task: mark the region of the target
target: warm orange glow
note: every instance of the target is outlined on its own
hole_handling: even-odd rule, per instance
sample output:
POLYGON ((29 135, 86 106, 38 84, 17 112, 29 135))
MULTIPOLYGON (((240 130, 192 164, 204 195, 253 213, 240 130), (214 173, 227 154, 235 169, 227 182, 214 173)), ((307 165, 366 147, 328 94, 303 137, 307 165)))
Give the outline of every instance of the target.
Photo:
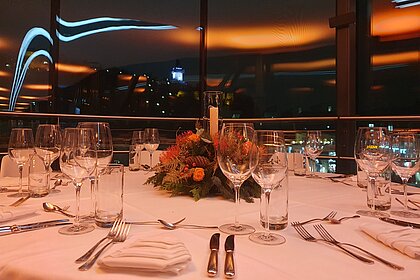
POLYGON ((336 80, 334 79, 330 79, 332 80, 325 80, 324 83, 329 86, 335 86, 336 84, 336 80))
POLYGON ((49 96, 19 96, 20 99, 29 100, 33 100, 44 101, 49 99, 51 97, 49 96))
POLYGON ((391 36, 403 34, 412 33, 412 35, 407 37, 418 37, 420 29, 420 7, 411 7, 407 9, 394 9, 384 12, 373 13, 372 22, 372 36, 391 36))
POLYGON ((382 85, 373 85, 369 88, 371 88, 371 90, 375 91, 379 91, 383 89, 385 87, 382 85))
POLYGON ((319 60, 314 61, 300 62, 280 63, 272 64, 270 69, 274 72, 283 71, 307 71, 314 70, 331 69, 335 67, 336 60, 333 58, 329 59, 319 60))
POLYGON ((9 72, 3 71, 0 70, 0 77, 10 77, 11 75, 9 72))
POLYGON ((420 52, 418 51, 409 51, 411 52, 395 53, 389 54, 373 55, 372 60, 372 64, 376 66, 383 65, 388 65, 400 63, 416 63, 419 61, 420 57, 420 52))
MULTIPOLYGON (((334 38, 334 30, 330 29, 327 24, 315 23, 310 24, 280 27, 276 26, 242 27, 227 27, 223 28, 219 27, 213 27, 208 30, 207 42, 208 48, 228 48, 248 50, 263 49, 269 49, 285 47, 293 47, 317 43, 324 40, 334 38)), ((179 42, 191 45, 197 43, 198 39, 198 31, 192 30, 181 30, 178 32, 171 33, 172 39, 179 42)))
POLYGON ((206 80, 208 86, 212 87, 216 87, 217 86, 221 84, 219 83, 221 83, 223 79, 221 78, 207 78, 207 82, 206 80))
POLYGON ((10 40, 4 37, 0 37, 0 49, 6 49, 11 47, 11 45, 10 40))
POLYGON ((134 91, 134 93, 141 93, 145 92, 145 88, 135 88, 134 91))
POLYGON ((0 92, 10 92, 10 90, 6 88, 2 87, 0 87, 0 92))
POLYGON ((122 74, 124 75, 119 74, 121 75, 118 75, 118 79, 124 81, 130 81, 132 79, 132 75, 122 74))
POLYGON ((73 65, 69 64, 57 63, 56 66, 58 70, 59 71, 63 72, 76 73, 91 73, 95 72, 93 69, 87 66, 79 65, 73 65))
POLYGON ((27 84, 29 85, 24 85, 23 88, 33 90, 48 90, 52 89, 52 86, 51 85, 43 84, 27 84))
POLYGON ((309 87, 300 87, 296 88, 290 88, 290 91, 296 93, 309 93, 313 92, 314 89, 309 87))

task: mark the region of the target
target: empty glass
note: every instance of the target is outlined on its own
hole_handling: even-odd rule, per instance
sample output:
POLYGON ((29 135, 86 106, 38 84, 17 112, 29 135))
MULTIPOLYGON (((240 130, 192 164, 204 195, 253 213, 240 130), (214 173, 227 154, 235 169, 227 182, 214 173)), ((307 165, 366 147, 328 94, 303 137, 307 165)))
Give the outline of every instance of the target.
POLYGON ((143 148, 144 150, 145 142, 145 132, 143 131, 133 131, 130 148, 129 163, 129 170, 133 171, 137 171, 141 169, 141 155, 143 148))
POLYGON ((279 131, 257 131, 258 163, 252 172, 252 176, 257 183, 261 186, 263 195, 260 199, 264 199, 264 215, 266 218, 265 227, 265 231, 261 232, 256 232, 250 235, 250 240, 260 244, 269 245, 278 245, 285 242, 285 238, 281 235, 270 232, 269 224, 269 210, 270 196, 273 189, 280 186, 281 181, 285 178, 287 170, 287 153, 283 133, 279 131))
POLYGON ((387 128, 382 127, 362 127, 358 129, 357 136, 355 141, 354 154, 357 163, 360 168, 367 173, 368 177, 367 198, 367 203, 371 210, 358 210, 357 213, 361 215, 377 217, 388 217, 388 214, 377 210, 384 210, 389 209, 390 203, 388 196, 379 190, 376 182, 379 175, 389 166, 391 159, 390 141, 387 128))
POLYGON ((309 164, 310 170, 310 176, 314 176, 314 175, 316 171, 316 158, 322 153, 323 149, 323 144, 321 136, 321 131, 308 131, 306 136, 305 143, 305 151, 306 155, 310 158, 309 162, 311 163, 309 164))
POLYGON ((34 142, 33 133, 31 129, 25 128, 13 128, 10 135, 8 149, 8 154, 11 159, 17 164, 19 172, 19 188, 18 193, 11 194, 10 197, 22 197, 27 195, 27 193, 24 193, 22 189, 23 185, 22 186, 23 168, 24 166, 29 160, 34 153, 34 142))
POLYGON ((153 163, 152 159, 153 155, 153 152, 158 149, 160 143, 159 132, 157 128, 146 128, 145 131, 145 149, 149 152, 150 156, 150 167, 153 167, 153 163))
POLYGON ((249 225, 240 224, 237 219, 237 215, 240 201, 240 188, 243 182, 248 179, 258 162, 258 154, 256 146, 256 134, 253 128, 252 124, 242 123, 224 123, 218 139, 217 158, 219 166, 223 173, 233 184, 235 195, 235 223, 225 224, 219 227, 220 231, 230 234, 249 234, 255 231, 253 227, 249 225))
POLYGON ((403 184, 404 196, 404 210, 395 210, 391 211, 391 214, 402 217, 411 218, 420 218, 420 214, 409 211, 407 203, 408 203, 407 192, 407 183, 410 178, 419 170, 420 166, 420 145, 418 137, 414 134, 407 132, 403 133, 397 133, 392 135, 392 157, 391 166, 393 170, 401 179, 403 184))
MULTIPOLYGON (((61 144, 61 131, 59 125, 51 124, 42 124, 38 126, 35 137, 35 151, 38 156, 43 159, 44 165, 46 170, 48 170, 48 182, 51 177, 50 167, 52 163, 58 158, 60 154, 61 144)), ((54 191, 59 192, 59 189, 54 191)))
POLYGON ((73 226, 62 227, 59 232, 63 234, 72 235, 87 233, 94 229, 93 225, 80 223, 79 215, 80 203, 80 191, 83 181, 90 178, 94 171, 97 163, 96 152, 96 143, 94 135, 94 131, 90 128, 65 128, 60 157, 60 165, 61 171, 71 179, 76 190, 76 212, 73 226))

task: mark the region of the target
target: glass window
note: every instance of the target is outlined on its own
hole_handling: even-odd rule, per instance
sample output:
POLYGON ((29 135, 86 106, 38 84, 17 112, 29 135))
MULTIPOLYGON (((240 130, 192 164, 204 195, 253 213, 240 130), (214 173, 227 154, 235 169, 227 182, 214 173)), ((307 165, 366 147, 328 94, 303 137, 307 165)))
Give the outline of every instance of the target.
POLYGON ((335 0, 311 1, 266 1, 250 0, 243 2, 214 0, 209 2, 208 55, 208 76, 207 83, 208 89, 225 91, 225 102, 224 117, 234 118, 336 115, 335 65, 335 30, 328 27, 328 19, 335 15, 335 0))

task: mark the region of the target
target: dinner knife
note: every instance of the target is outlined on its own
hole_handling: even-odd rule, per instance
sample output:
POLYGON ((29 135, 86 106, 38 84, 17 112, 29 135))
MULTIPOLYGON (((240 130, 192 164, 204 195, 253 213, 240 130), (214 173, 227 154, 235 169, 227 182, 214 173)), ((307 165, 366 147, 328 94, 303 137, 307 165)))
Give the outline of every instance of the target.
POLYGON ((61 219, 59 220, 53 220, 33 223, 21 225, 1 226, 0 229, 0 236, 30 231, 55 226, 65 225, 72 224, 69 220, 70 219, 61 219))
POLYGON ((210 250, 211 250, 208 263, 207 271, 209 276, 212 277, 216 276, 218 271, 218 255, 219 245, 220 233, 217 233, 213 234, 210 240, 210 250))
POLYGON ((226 278, 234 278, 235 276, 235 270, 233 253, 234 251, 234 235, 230 235, 226 238, 225 245, 225 249, 226 253, 225 260, 224 275, 225 273, 226 278))
POLYGON ((413 228, 420 228, 420 224, 415 223, 406 221, 404 221, 392 218, 385 217, 381 217, 380 220, 397 225, 402 226, 409 226, 413 228))

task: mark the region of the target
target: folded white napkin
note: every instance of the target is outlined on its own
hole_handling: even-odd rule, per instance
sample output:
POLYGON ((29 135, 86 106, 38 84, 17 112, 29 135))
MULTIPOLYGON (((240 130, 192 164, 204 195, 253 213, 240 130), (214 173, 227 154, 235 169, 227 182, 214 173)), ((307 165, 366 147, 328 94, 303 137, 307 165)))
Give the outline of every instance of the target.
POLYGON ((22 216, 27 215, 34 213, 37 209, 21 206, 17 207, 9 206, 0 206, 0 223, 3 222, 15 219, 22 216))
POLYGON ((149 272, 165 272, 178 273, 187 266, 191 260, 191 256, 188 250, 183 243, 172 237, 166 236, 144 239, 137 239, 125 247, 101 258, 98 263, 101 267, 108 268, 113 268, 136 269, 149 272))
POLYGON ((420 230, 409 227, 404 227, 388 224, 368 223, 360 226, 361 230, 377 240, 380 241, 388 246, 401 252, 411 257, 416 259, 420 259, 420 230))

